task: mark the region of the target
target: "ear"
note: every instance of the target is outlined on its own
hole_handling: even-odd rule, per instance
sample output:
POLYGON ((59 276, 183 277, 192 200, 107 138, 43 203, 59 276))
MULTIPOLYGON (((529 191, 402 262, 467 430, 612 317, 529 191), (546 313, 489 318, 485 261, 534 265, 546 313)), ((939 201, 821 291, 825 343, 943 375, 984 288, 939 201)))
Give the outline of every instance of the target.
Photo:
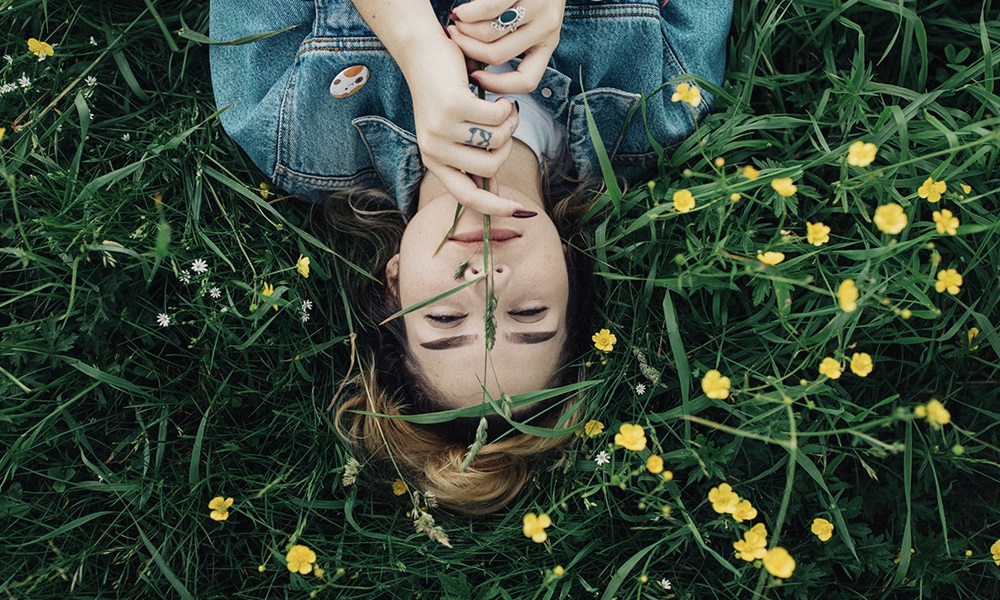
POLYGON ((393 297, 398 298, 398 289, 399 269, 400 255, 397 253, 388 260, 385 270, 386 282, 386 292, 393 297))
POLYGON ((564 259, 567 255, 568 257, 568 245, 565 243, 564 243, 560 246, 562 246, 562 250, 564 255, 564 259))

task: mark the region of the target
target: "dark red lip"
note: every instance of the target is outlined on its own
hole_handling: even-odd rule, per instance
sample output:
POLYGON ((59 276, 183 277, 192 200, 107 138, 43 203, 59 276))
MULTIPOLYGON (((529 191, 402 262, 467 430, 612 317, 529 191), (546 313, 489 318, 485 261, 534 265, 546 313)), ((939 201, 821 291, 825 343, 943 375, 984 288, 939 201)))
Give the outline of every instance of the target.
MULTIPOLYGON (((453 234, 449 239, 451 241, 468 244, 469 243, 482 243, 485 232, 481 229, 479 230, 453 234)), ((490 234, 490 241, 496 243, 500 243, 521 237, 521 234, 511 230, 495 228, 492 228, 490 234)))

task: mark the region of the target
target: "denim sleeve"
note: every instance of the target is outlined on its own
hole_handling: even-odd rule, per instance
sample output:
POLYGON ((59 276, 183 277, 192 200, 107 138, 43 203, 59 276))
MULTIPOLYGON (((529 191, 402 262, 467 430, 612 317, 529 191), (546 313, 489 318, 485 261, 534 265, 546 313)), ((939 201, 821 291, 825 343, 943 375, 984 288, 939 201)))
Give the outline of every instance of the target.
POLYGON ((219 117, 227 133, 241 146, 264 173, 272 178, 275 167, 279 109, 285 86, 291 73, 298 47, 312 32, 315 13, 314 3, 309 0, 210 0, 210 36, 217 41, 226 41, 254 34, 263 33, 291 26, 296 28, 252 43, 232 46, 214 44, 210 49, 210 65, 216 104, 219 108, 230 107, 219 117))

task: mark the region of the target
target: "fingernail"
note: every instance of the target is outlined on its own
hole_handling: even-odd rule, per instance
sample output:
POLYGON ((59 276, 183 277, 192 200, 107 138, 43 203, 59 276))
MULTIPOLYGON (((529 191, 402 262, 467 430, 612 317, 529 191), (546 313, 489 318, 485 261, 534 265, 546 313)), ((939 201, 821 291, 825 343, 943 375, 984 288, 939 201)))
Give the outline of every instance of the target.
POLYGON ((456 15, 456 13, 452 11, 448 16, 448 19, 455 22, 461 22, 460 18, 456 15))
POLYGON ((519 105, 518 101, 515 100, 513 103, 515 110, 515 111, 519 113, 519 105))
POLYGON ((444 31, 449 39, 453 39, 452 38, 451 34, 447 27, 444 27, 444 31))
POLYGON ((482 86, 478 78, 474 76, 470 75, 469 78, 470 82, 477 87, 478 87, 482 86))
POLYGON ((530 218, 536 216, 537 212, 533 211, 523 210, 517 210, 512 213, 512 217, 517 218, 530 218))

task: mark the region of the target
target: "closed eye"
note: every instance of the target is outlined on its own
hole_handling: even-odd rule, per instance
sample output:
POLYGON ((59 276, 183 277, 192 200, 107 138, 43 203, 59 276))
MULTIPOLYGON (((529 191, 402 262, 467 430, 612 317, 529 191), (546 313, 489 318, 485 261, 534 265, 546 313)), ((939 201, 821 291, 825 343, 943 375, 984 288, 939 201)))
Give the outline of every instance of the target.
POLYGON ((508 314, 520 321, 531 322, 539 321, 550 308, 545 306, 515 311, 509 311, 508 314))
POLYGON ((429 314, 424 316, 426 319, 435 323, 448 324, 456 322, 465 319, 467 315, 437 315, 429 314))

